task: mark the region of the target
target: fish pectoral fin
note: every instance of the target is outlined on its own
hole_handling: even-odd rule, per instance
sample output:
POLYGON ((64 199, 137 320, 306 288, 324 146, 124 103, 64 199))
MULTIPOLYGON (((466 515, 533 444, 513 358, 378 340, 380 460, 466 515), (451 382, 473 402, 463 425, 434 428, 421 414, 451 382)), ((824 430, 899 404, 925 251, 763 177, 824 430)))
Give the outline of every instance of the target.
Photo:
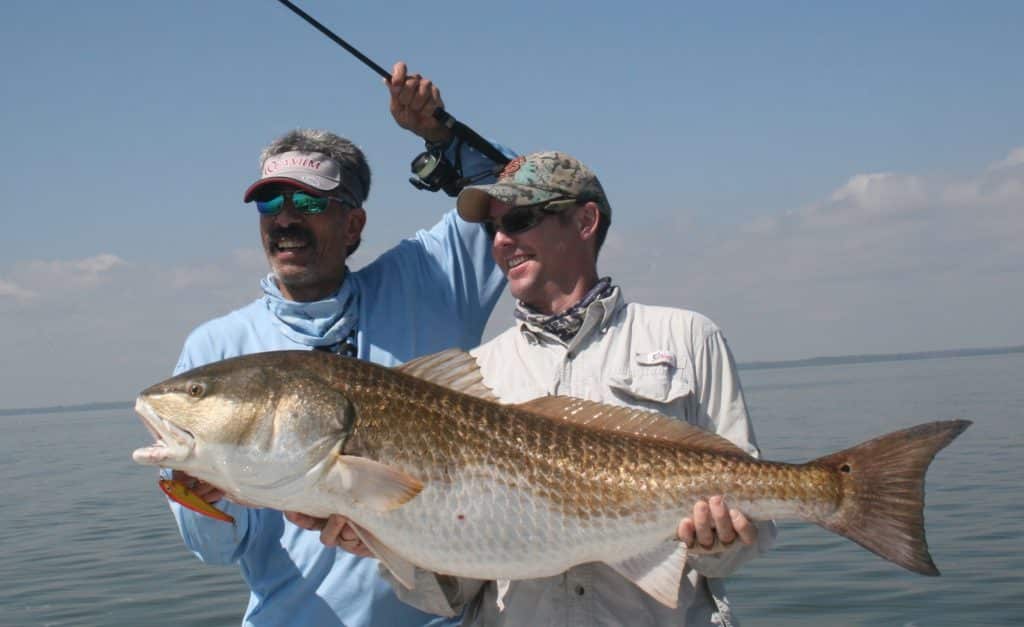
POLYGON ((401 584, 410 590, 415 588, 415 566, 409 561, 392 550, 369 531, 350 522, 361 541, 401 584))
POLYGON ((686 546, 680 542, 672 540, 659 545, 652 550, 620 562, 607 565, 627 579, 631 581, 652 597, 669 608, 677 608, 680 584, 687 554, 686 546))
POLYGON ((332 487, 343 490, 348 497, 357 503, 379 512, 389 511, 401 506, 416 496, 425 487, 422 482, 406 473, 381 463, 357 456, 339 455, 335 466, 331 469, 329 480, 332 487))

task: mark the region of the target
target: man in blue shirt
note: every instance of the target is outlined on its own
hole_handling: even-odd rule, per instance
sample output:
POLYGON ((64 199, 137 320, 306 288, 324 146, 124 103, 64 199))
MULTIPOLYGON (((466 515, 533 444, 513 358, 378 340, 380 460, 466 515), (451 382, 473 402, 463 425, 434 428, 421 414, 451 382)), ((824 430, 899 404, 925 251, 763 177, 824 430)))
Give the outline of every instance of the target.
MULTIPOLYGON (((245 192, 245 202, 255 201, 260 214, 261 240, 272 271, 262 282, 263 295, 247 306, 198 326, 187 338, 174 374, 237 355, 283 349, 317 349, 352 355, 385 365, 395 365, 417 356, 455 346, 469 348, 478 344, 485 324, 505 282, 490 256, 490 240, 481 226, 463 221, 453 209, 429 230, 421 230, 358 271, 350 272, 345 262, 358 245, 367 217, 362 207, 370 188, 370 171, 363 154, 352 142, 325 131, 295 130, 276 140, 263 151, 261 177, 245 192)), ((377 562, 323 545, 317 532, 297 527, 281 512, 228 502, 217 488, 177 471, 172 474, 236 519, 230 525, 170 503, 186 546, 205 562, 223 564, 238 563, 251 591, 243 625, 405 625, 444 624, 444 620, 401 603, 378 574, 377 562)), ((442 102, 436 86, 397 63, 389 83, 391 111, 397 123, 435 146, 445 146, 453 163, 458 151, 464 173, 471 174, 493 169, 494 164, 476 151, 451 142, 451 132, 430 115, 442 102)))

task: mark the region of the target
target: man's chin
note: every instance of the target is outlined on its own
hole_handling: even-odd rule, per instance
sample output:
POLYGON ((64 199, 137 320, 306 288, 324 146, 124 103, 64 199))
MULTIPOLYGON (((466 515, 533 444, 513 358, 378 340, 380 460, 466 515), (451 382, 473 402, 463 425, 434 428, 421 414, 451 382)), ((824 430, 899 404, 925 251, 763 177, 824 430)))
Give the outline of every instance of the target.
POLYGON ((310 286, 316 282, 316 277, 312 271, 308 268, 303 266, 297 266, 290 264, 273 264, 272 269, 275 279, 280 287, 295 288, 302 288, 310 286))
POLYGON ((509 281, 508 287, 510 295, 518 301, 531 302, 534 295, 535 297, 534 291, 532 289, 532 282, 524 280, 520 280, 516 281, 509 281))

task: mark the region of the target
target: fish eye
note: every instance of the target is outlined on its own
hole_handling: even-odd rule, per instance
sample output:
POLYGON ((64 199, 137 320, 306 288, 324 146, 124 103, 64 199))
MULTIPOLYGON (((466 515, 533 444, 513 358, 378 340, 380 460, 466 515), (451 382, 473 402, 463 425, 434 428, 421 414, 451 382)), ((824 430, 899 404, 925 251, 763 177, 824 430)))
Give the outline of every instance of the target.
POLYGON ((195 398, 202 398, 205 394, 206 390, 206 386, 202 383, 193 381, 187 384, 187 391, 190 397, 195 398))

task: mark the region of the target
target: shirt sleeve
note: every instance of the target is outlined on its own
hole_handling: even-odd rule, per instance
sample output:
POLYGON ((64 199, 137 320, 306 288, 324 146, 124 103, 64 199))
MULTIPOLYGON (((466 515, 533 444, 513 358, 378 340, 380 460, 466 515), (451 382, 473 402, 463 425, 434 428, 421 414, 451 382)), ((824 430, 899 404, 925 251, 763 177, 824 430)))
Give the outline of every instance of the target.
MULTIPOLYGON (((694 352, 694 363, 696 416, 700 426, 727 439, 755 457, 760 456, 733 357, 723 334, 716 329, 706 335, 694 352)), ((774 544, 777 532, 774 522, 770 521, 756 522, 759 536, 753 545, 745 545, 737 541, 735 545, 724 552, 707 555, 693 555, 688 558, 688 565, 707 577, 724 577, 730 575, 743 564, 769 550, 774 544)))
MULTIPOLYGON (((480 224, 465 222, 454 209, 448 212, 431 228, 418 231, 414 236, 391 251, 391 260, 402 267, 398 272, 403 275, 411 270, 413 274, 408 275, 420 291, 437 289, 438 284, 445 286, 447 292, 445 296, 453 310, 450 314, 458 317, 467 331, 466 346, 477 345, 484 327, 505 285, 504 277, 494 260, 491 251, 492 242, 480 224)), ((455 142, 447 148, 446 156, 454 161, 456 149, 460 151, 463 172, 467 175, 482 175, 474 182, 481 184, 492 182, 496 179, 494 162, 467 145, 455 142)), ((427 302, 435 300, 441 295, 432 292, 420 294, 420 300, 427 302)), ((498 144, 492 144, 504 154, 512 156, 512 152, 498 144)))

